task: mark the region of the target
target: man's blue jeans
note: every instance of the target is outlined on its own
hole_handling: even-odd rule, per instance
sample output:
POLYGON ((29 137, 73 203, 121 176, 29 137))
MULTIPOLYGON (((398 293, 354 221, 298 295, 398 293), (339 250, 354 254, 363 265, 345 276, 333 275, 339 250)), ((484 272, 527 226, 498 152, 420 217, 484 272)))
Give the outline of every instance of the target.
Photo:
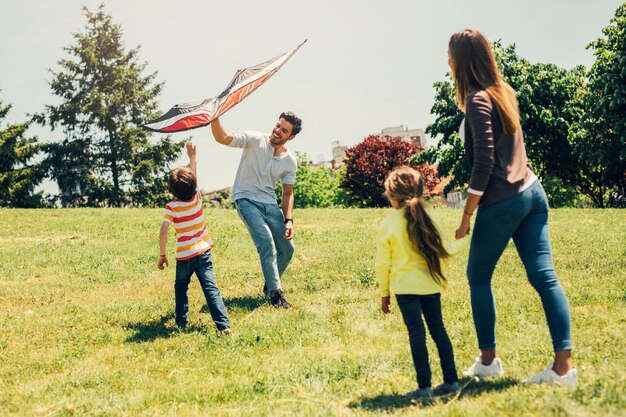
POLYGON ((183 327, 188 323, 188 297, 187 292, 192 274, 195 272, 197 276, 206 299, 209 310, 213 320, 219 330, 230 327, 230 324, 224 303, 219 290, 215 283, 213 269, 212 259, 210 250, 190 259, 176 262, 175 298, 176 302, 176 325, 183 327))
MULTIPOLYGON (((538 179, 530 187, 514 197, 495 203, 485 208, 478 209, 471 242, 467 272, 471 294, 471 302, 473 315, 480 350, 491 350, 496 348, 495 328, 496 310, 491 285, 491 280, 496 264, 511 238, 524 265, 529 282, 540 295, 552 340, 554 351, 569 350, 573 347, 570 331, 570 312, 567 298, 558 280, 554 269, 548 227, 548 202, 544 189, 538 179)), ((515 297, 516 288, 510 288, 509 297, 515 297)))
POLYGON ((292 257, 295 249, 293 241, 284 239, 285 227, 283 214, 277 204, 260 203, 246 198, 242 198, 235 201, 238 213, 246 226, 258 252, 268 293, 278 289, 282 289, 280 280, 292 257))

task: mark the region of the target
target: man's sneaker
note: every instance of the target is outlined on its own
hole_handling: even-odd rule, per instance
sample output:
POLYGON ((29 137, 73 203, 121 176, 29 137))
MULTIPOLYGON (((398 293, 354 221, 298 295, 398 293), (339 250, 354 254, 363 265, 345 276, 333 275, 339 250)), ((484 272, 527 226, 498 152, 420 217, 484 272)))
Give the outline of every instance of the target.
POLYGON ((291 308, 291 304, 285 299, 283 295, 284 291, 282 289, 278 289, 273 291, 270 296, 270 301, 269 299, 270 304, 276 308, 280 308, 289 309, 291 308))
POLYGON ((220 333, 221 334, 227 336, 232 336, 233 333, 230 327, 225 327, 227 328, 224 328, 219 331, 220 333))
POLYGON ((459 391, 460 387, 458 382, 454 382, 452 383, 444 383, 439 385, 435 387, 434 391, 439 395, 443 395, 455 393, 459 391))
POLYGON ((405 396, 413 399, 422 400, 432 399, 433 395, 433 391, 431 387, 429 387, 422 389, 418 389, 414 391, 411 391, 405 394, 405 396))
POLYGON ((557 385, 563 387, 573 387, 577 385, 577 370, 574 368, 570 369, 564 376, 560 376, 552 369, 554 364, 550 364, 540 373, 532 377, 528 380, 524 381, 524 384, 539 384, 544 383, 557 385))
POLYGON ((502 363, 500 359, 496 357, 491 364, 487 366, 483 365, 481 356, 478 356, 475 361, 470 367, 463 371, 463 376, 475 377, 498 377, 504 374, 502 363))

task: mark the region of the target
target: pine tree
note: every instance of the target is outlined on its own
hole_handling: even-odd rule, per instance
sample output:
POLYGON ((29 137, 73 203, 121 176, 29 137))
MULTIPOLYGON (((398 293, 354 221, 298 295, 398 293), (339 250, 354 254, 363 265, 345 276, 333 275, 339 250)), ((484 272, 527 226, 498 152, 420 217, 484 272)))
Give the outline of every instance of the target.
MULTIPOLYGON (((25 134, 31 122, 29 121, 21 124, 10 124, 0 130, 0 176, 0 207, 22 207, 26 208, 41 207, 44 203, 42 192, 34 193, 34 189, 38 186, 45 176, 45 171, 42 165, 33 161, 41 151, 41 146, 35 137, 26 138, 25 134)), ((0 100, 0 123, 11 109, 11 105, 5 105, 0 100)))
POLYGON ((148 64, 139 62, 139 47, 126 51, 122 39, 122 29, 101 6, 94 13, 83 7, 87 23, 83 32, 74 34, 74 44, 64 49, 70 57, 59 60, 60 71, 52 73, 51 87, 53 94, 62 99, 60 104, 46 106, 45 114, 39 116, 39 120, 54 129, 61 128, 64 134, 64 140, 47 146, 51 175, 58 181, 63 205, 120 206, 125 204, 142 205, 161 204, 167 196, 166 180, 170 162, 177 159, 184 143, 175 143, 169 137, 161 138, 156 145, 149 141, 148 133, 139 126, 156 116, 157 100, 163 84, 155 84, 156 73, 142 75, 148 64))

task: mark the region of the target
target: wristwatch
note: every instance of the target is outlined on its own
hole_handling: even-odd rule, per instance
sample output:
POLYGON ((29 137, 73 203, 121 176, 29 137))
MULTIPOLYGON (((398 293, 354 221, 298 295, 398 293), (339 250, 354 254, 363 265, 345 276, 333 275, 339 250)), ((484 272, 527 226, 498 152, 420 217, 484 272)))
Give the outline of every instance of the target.
POLYGON ((285 218, 284 222, 286 225, 286 223, 291 221, 293 224, 293 219, 291 218, 285 218))

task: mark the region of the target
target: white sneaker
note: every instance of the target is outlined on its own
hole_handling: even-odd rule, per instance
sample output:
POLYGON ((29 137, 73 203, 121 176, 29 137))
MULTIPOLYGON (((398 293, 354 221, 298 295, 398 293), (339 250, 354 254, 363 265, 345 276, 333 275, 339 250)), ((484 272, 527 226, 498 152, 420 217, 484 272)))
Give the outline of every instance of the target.
POLYGON ((502 363, 500 359, 496 357, 489 366, 484 366, 482 362, 482 358, 479 354, 474 363, 470 367, 463 371, 463 375, 473 377, 473 376, 482 377, 498 377, 504 374, 502 363))
POLYGON ((563 376, 559 376, 552 368, 554 364, 550 364, 540 373, 523 382, 526 384, 539 384, 544 383, 557 385, 563 387, 573 387, 577 385, 577 370, 574 368, 570 369, 567 374, 563 376))

